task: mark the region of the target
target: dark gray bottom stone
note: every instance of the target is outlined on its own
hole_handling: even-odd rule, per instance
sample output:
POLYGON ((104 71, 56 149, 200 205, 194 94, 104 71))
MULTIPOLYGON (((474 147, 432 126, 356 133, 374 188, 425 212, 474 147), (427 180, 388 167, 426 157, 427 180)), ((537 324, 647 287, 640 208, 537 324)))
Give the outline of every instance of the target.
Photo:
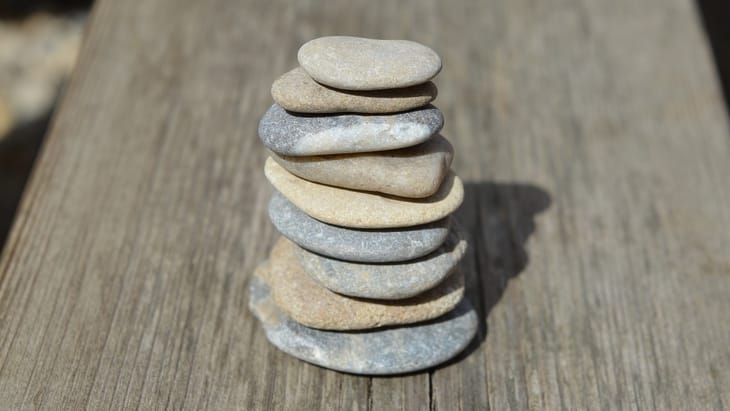
POLYGON ((465 298, 453 311, 432 321, 404 326, 354 332, 334 332, 309 328, 294 321, 280 311, 271 300, 267 284, 257 276, 253 276, 250 284, 249 307, 262 323, 267 337, 271 343, 283 351, 302 360, 324 367, 348 373, 370 375, 384 375, 408 373, 433 367, 454 357, 466 347, 476 334, 478 323, 476 312, 465 298))
POLYGON ((425 255, 437 249, 446 240, 451 222, 450 217, 428 224, 404 228, 371 230, 365 229, 353 229, 327 224, 308 215, 298 208, 276 190, 269 203, 269 215, 271 221, 280 233, 303 248, 319 254, 348 261, 372 263, 384 263, 411 260, 425 255))

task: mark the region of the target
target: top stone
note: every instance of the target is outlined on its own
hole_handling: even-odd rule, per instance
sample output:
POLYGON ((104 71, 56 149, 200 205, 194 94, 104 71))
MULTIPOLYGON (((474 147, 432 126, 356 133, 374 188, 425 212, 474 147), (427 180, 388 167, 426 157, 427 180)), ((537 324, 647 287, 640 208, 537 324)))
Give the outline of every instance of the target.
POLYGON ((298 59, 301 66, 316 81, 328 86, 348 90, 378 90, 407 87, 427 82, 438 74, 442 66, 440 57, 430 48, 415 42, 404 40, 381 40, 344 36, 330 36, 312 40, 306 43, 299 49, 298 59))

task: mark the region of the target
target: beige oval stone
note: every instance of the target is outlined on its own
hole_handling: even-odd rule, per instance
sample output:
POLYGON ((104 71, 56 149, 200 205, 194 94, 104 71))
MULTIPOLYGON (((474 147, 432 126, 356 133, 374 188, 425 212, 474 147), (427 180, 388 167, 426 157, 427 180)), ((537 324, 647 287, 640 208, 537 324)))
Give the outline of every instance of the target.
POLYGON ((391 325, 410 324, 436 318, 450 311, 462 300, 464 292, 464 278, 462 273, 456 270, 443 282, 434 288, 418 296, 401 300, 384 301, 347 297, 329 290, 320 285, 305 273, 296 255, 296 245, 282 236, 271 250, 269 265, 257 270, 257 274, 268 283, 275 304, 295 321, 313 328, 333 330, 355 330, 368 329, 391 325))
POLYGON ((271 93, 274 101, 287 110, 295 112, 316 114, 349 112, 356 113, 367 113, 371 114, 400 112, 427 105, 437 97, 437 89, 434 83, 428 82, 411 87, 373 91, 350 91, 337 89, 325 86, 313 80, 300 66, 283 75, 274 82, 271 88, 271 93))
POLYGON ((290 172, 304 179, 333 186, 358 190, 379 192, 408 198, 423 198, 433 195, 438 189, 449 171, 453 156, 453 147, 442 135, 435 135, 424 143, 403 149, 366 153, 304 157, 279 155, 272 152, 271 157, 280 165, 290 172))
POLYGON ((462 182, 451 170, 435 194, 422 199, 409 199, 382 194, 345 189, 311 182, 292 174, 278 164, 273 158, 269 157, 265 165, 265 175, 275 188, 295 205, 310 216, 326 223, 353 228, 384 228, 405 227, 424 224, 444 218, 456 210, 462 204, 464 191, 462 182))
POLYGON ((438 74, 442 66, 441 59, 435 51, 419 43, 406 40, 386 40, 344 36, 329 36, 315 39, 304 44, 298 51, 298 60, 303 69, 317 82, 336 88, 348 90, 378 90, 407 87, 427 82, 438 74))

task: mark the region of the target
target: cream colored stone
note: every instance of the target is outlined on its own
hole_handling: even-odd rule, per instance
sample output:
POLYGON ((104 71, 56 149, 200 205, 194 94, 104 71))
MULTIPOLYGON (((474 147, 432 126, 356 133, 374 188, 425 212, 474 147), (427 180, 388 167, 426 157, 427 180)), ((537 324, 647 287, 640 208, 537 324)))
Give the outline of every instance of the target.
POLYGON ((423 198, 433 195, 438 189, 449 171, 453 156, 453 147, 443 136, 436 135, 424 143, 403 149, 366 153, 305 157, 278 155, 272 152, 271 157, 280 165, 293 174, 311 181, 338 187, 367 191, 380 192, 397 196, 413 198, 423 198))
POLYGON ((426 105, 435 99, 437 95, 437 88, 431 81, 411 87, 373 91, 350 91, 337 89, 325 86, 313 80, 300 66, 283 75, 272 84, 271 93, 274 101, 287 110, 302 113, 339 113, 344 112, 378 114, 405 111, 426 105))
POLYGON ((462 181, 450 171, 436 193, 429 197, 421 199, 408 199, 381 194, 344 189, 311 182, 291 174, 269 157, 265 166, 265 175, 275 188, 295 205, 309 215, 321 221, 340 226, 356 228, 381 228, 404 227, 424 224, 444 218, 456 210, 462 204, 464 192, 462 181))
POLYGON ((304 44, 298 51, 298 59, 301 66, 314 80, 329 86, 347 90, 377 90, 406 87, 423 83, 428 81, 438 74, 442 66, 441 59, 435 51, 421 44, 406 40, 384 40, 345 36, 331 36, 314 39, 304 44))
POLYGON ((450 311, 462 300, 464 291, 464 276, 457 270, 442 283, 436 287, 418 296, 402 300, 381 301, 347 297, 326 289, 306 274, 296 255, 296 245, 282 236, 272 249, 268 267, 264 266, 256 272, 270 285, 271 294, 276 305, 294 320, 309 327, 333 330, 354 330, 367 329, 391 325, 408 324, 427 320, 438 317, 450 311))

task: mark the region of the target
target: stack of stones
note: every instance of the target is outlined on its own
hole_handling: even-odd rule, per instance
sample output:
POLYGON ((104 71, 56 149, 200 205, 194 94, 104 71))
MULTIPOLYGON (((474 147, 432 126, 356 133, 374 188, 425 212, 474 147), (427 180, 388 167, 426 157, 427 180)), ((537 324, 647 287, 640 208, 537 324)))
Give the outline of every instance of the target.
POLYGON ((477 330, 476 314, 464 295, 464 277, 458 266, 467 244, 452 215, 464 199, 462 181, 450 170, 453 146, 439 133, 443 125, 443 114, 431 104, 438 92, 431 80, 441 69, 441 59, 432 49, 411 41, 379 40, 337 36, 314 39, 301 47, 297 56, 301 66, 281 76, 271 87, 275 102, 259 123, 259 137, 271 152, 264 173, 276 190, 269 204, 270 220, 282 235, 273 247, 269 259, 257 267, 250 288, 250 306, 263 325, 270 342, 291 355, 325 367, 358 374, 398 374, 431 367, 450 359, 466 347, 477 330))

